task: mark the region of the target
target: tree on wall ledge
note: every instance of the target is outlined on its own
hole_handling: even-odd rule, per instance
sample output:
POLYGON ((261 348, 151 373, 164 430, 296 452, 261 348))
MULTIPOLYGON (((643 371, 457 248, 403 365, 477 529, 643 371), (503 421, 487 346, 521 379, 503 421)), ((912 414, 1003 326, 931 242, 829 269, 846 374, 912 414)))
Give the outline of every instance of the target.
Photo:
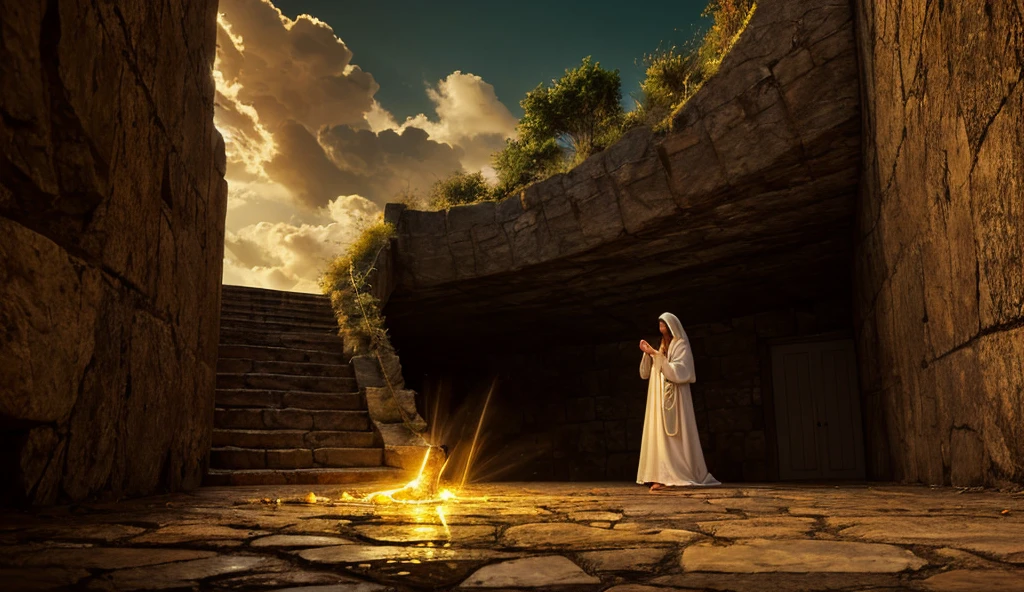
POLYGON ((428 206, 433 210, 447 209, 453 206, 474 203, 492 198, 492 189, 480 172, 472 173, 457 171, 446 177, 435 182, 432 187, 428 199, 428 206))
POLYGON ((618 70, 606 70, 588 56, 575 68, 566 70, 561 78, 553 80, 550 86, 539 85, 520 102, 524 114, 517 127, 517 138, 508 141, 505 148, 494 156, 493 162, 499 181, 495 194, 501 197, 552 173, 570 168, 614 142, 620 136, 623 114, 621 103, 621 82, 618 70))

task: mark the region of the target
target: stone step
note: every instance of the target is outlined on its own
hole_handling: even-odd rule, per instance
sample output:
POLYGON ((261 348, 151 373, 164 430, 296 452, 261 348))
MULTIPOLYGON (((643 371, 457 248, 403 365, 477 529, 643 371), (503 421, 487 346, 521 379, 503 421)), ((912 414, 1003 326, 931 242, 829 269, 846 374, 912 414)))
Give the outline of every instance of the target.
POLYGON ((348 363, 332 364, 267 360, 255 360, 239 358, 222 359, 217 360, 217 372, 237 374, 242 373, 273 374, 319 377, 338 377, 351 378, 355 375, 352 368, 348 363))
POLYGON ((303 300, 267 298, 248 298, 246 299, 226 299, 222 300, 221 308, 233 311, 260 311, 275 312, 279 311, 292 312, 303 314, 328 314, 332 312, 330 299, 303 300))
POLYGON ((336 317, 330 309, 322 310, 284 310, 276 309, 270 310, 230 308, 222 306, 221 313, 222 321, 229 320, 236 322, 276 322, 280 323, 299 322, 337 326, 336 317))
POLYGON ((279 347, 339 353, 343 353, 343 343, 341 337, 336 334, 324 332, 292 332, 270 331, 230 328, 222 328, 220 332, 220 345, 251 345, 279 347))
POLYGON ((250 389, 217 389, 215 398, 216 406, 222 408, 289 408, 313 410, 365 410, 366 408, 362 395, 356 392, 348 393, 321 393, 298 391, 250 389))
POLYGON ((316 392, 323 393, 345 393, 356 392, 358 388, 354 377, 332 377, 258 373, 218 373, 216 379, 216 385, 218 389, 253 389, 316 392))
POLYGON ((213 433, 213 448, 230 447, 264 449, 325 448, 368 448, 379 447, 376 434, 369 431, 316 431, 294 430, 236 430, 216 429, 213 433))
POLYGON ((328 297, 321 294, 275 290, 271 289, 224 285, 222 289, 222 301, 235 301, 262 300, 308 302, 328 302, 328 297))
POLYGON ((400 486, 415 477, 415 472, 391 467, 362 467, 358 468, 327 469, 263 470, 232 471, 228 470, 209 470, 202 484, 209 486, 246 486, 269 485, 311 485, 385 483, 382 488, 400 486))
POLYGON ((217 469, 235 469, 239 470, 272 469, 339 468, 381 466, 383 462, 383 448, 326 448, 308 449, 304 448, 282 449, 259 449, 228 447, 212 449, 210 453, 210 467, 217 469))
POLYGON ((223 303, 221 309, 222 314, 239 315, 252 315, 273 317, 278 316, 283 316, 291 318, 301 318, 309 320, 331 320, 336 318, 334 311, 329 305, 302 305, 253 303, 241 304, 223 303))
POLYGON ((219 345, 218 359, 238 359, 327 364, 347 364, 348 360, 342 352, 330 352, 283 347, 252 345, 226 345, 219 345))
POLYGON ((290 408, 272 409, 215 408, 214 425, 215 429, 247 429, 251 430, 276 429, 331 431, 369 431, 371 426, 367 410, 317 410, 290 408))
POLYGON ((310 333, 335 335, 339 332, 337 323, 319 323, 315 324, 296 321, 292 322, 263 322, 222 319, 221 330, 251 331, 293 333, 310 333))

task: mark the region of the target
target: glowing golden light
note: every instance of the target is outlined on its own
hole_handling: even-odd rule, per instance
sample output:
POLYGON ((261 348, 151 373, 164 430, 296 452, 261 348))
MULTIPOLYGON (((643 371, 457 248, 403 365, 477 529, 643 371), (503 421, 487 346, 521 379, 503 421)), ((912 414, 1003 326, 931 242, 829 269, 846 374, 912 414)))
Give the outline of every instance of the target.
POLYGON ((427 470, 430 464, 431 455, 440 454, 441 448, 432 446, 426 449, 417 477, 400 488, 372 492, 363 497, 361 501, 379 504, 433 504, 443 501, 454 499, 456 495, 450 492, 445 498, 434 497, 441 471, 437 471, 427 475, 427 470))

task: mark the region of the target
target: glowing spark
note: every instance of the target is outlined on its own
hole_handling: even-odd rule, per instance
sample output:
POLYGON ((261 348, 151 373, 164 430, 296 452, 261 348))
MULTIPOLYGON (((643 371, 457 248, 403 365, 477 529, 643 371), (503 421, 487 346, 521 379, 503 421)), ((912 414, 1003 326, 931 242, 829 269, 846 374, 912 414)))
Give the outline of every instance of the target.
POLYGON ((456 497, 454 493, 447 489, 440 491, 439 498, 443 501, 447 501, 456 497))
POLYGON ((445 460, 440 469, 438 472, 438 479, 439 481, 449 463, 452 457, 448 456, 445 460))
POLYGON ((446 533, 446 538, 450 540, 451 538, 451 532, 446 520, 446 518, 442 506, 438 505, 436 509, 437 514, 446 533))
POLYGON ((475 450, 482 425, 495 385, 496 379, 494 379, 488 392, 483 409, 482 410, 469 452, 462 478, 460 489, 464 488, 475 450))

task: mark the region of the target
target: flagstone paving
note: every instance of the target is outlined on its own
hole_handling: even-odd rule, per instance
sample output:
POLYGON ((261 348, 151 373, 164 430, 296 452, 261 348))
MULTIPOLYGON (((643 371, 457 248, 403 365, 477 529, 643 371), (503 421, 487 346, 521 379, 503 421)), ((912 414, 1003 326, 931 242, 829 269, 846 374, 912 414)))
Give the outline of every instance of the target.
POLYGON ((744 485, 653 493, 632 484, 507 483, 475 485, 443 504, 369 506, 352 498, 395 484, 377 484, 346 490, 341 486, 315 487, 316 503, 307 503, 309 486, 205 488, 196 492, 116 502, 5 512, 0 518, 0 582, 4 590, 287 590, 305 592, 369 592, 431 590, 533 590, 615 592, 713 591, 896 590, 939 592, 998 590, 1024 592, 1024 496, 1022 492, 882 485, 744 485))

